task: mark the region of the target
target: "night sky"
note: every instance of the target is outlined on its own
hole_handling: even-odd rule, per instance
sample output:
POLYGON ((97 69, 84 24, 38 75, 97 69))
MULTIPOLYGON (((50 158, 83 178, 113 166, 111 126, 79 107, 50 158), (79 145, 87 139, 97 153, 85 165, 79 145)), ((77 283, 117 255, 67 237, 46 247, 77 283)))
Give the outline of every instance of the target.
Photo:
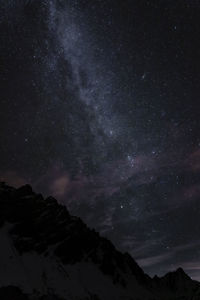
POLYGON ((0 179, 14 186, 30 183, 37 192, 54 195, 60 202, 66 204, 71 213, 80 216, 89 225, 113 241, 118 249, 130 252, 147 273, 161 275, 180 266, 193 278, 200 280, 200 106, 200 0, 194 0, 67 0, 20 0, 0 0, 0 179))

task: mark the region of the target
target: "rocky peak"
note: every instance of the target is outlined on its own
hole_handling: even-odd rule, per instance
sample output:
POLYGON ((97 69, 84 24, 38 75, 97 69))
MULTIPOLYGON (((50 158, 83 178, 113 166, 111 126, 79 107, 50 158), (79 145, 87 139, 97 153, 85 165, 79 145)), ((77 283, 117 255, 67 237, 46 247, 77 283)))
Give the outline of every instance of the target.
MULTIPOLYGON (((44 199, 42 195, 34 193, 30 185, 26 185, 17 189, 8 186, 4 183, 0 183, 0 229, 3 233, 3 228, 7 228, 8 233, 9 245, 13 243, 13 247, 8 246, 11 252, 14 246, 14 253, 8 257, 20 255, 21 258, 33 255, 39 257, 36 259, 43 261, 54 262, 59 270, 73 269, 77 272, 77 267, 80 263, 86 266, 92 266, 106 278, 115 286, 121 288, 125 294, 132 293, 130 290, 137 290, 138 299, 147 300, 152 299, 173 300, 182 297, 181 299, 188 300, 192 299, 191 295, 198 295, 199 291, 199 283, 192 281, 188 275, 180 268, 173 272, 168 273, 163 278, 155 277, 152 279, 147 275, 143 271, 129 254, 119 252, 109 240, 100 236, 96 231, 88 228, 80 218, 70 215, 66 207, 61 205, 52 196, 44 199)), ((9 294, 13 290, 21 299, 25 299, 25 294, 20 294, 16 287, 11 282, 6 290, 3 286, 0 292, 9 294)), ((43 270, 41 280, 46 283, 49 273, 43 270)), ((105 294, 103 297, 95 298, 83 298, 86 299, 104 299, 109 300, 113 298, 106 298, 105 294)), ((56 296, 52 298, 40 298, 39 295, 37 299, 63 299, 56 296)), ((86 279, 90 275, 86 275, 85 266, 82 271, 86 279)), ((35 268, 33 263, 28 262, 28 267, 35 268)), ((134 300, 134 297, 126 297, 126 299, 134 300)), ((5 240, 5 233, 0 238, 5 240)), ((101 284, 96 282, 97 287, 101 284)), ((69 288, 71 288, 70 280, 69 283, 69 288)), ((65 291, 60 294, 65 295, 65 291)), ((113 293, 117 292, 113 289, 113 293)))
POLYGON ((116 250, 112 243, 105 238, 99 236, 97 232, 88 228, 79 217, 71 216, 65 207, 59 204, 52 196, 45 199, 39 194, 33 192, 31 186, 27 185, 21 187, 17 189, 10 188, 4 184, 1 184, 0 201, 0 216, 1 224, 7 222, 13 224, 10 234, 11 234, 16 248, 22 254, 33 250, 40 254, 49 255, 56 255, 65 264, 74 264, 81 261, 91 261, 98 266, 103 273, 112 277, 114 282, 118 282, 125 287, 126 283, 126 274, 133 274, 140 284, 145 284, 149 278, 136 263, 129 254, 123 254, 116 250))

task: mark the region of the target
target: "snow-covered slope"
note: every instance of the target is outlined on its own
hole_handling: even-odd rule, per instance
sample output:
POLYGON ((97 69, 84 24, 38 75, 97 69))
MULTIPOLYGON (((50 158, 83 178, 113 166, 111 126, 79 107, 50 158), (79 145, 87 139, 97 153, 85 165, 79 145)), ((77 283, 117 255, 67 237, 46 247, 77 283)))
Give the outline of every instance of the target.
POLYGON ((51 197, 45 199, 40 195, 35 194, 29 185, 16 189, 0 184, 0 296, 0 300, 35 299, 49 299, 84 300, 88 299, 99 300, 117 300, 121 299, 134 300, 199 299, 199 284, 193 281, 181 270, 168 274, 164 277, 151 279, 136 263, 129 254, 123 254, 116 250, 110 241, 99 236, 97 232, 88 228, 79 218, 70 216, 66 208, 60 205, 51 197))

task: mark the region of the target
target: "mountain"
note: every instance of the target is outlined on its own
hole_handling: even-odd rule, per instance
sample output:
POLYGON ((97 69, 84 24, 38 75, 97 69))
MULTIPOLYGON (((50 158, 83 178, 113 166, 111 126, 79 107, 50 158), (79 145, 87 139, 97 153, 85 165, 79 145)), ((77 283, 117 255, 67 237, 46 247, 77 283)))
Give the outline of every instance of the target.
POLYGON ((153 279, 147 276, 128 253, 123 254, 117 250, 110 241, 102 237, 95 231, 88 228, 80 218, 71 216, 65 207, 58 204, 54 198, 50 197, 45 199, 39 194, 34 193, 28 184, 16 189, 1 182, 0 190, 0 300, 7 300, 95 300, 173 300, 177 299, 188 300, 200 300, 200 284, 186 275, 182 269, 167 274, 161 278, 155 276, 153 279))

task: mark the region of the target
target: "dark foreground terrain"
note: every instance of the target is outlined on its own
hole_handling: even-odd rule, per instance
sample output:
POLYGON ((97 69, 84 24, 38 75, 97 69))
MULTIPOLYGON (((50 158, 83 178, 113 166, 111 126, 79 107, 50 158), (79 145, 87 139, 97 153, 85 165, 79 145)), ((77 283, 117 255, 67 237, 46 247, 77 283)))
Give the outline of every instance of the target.
POLYGON ((200 284, 190 279, 181 268, 161 278, 157 277, 151 278, 147 275, 143 271, 129 254, 118 252, 110 241, 102 237, 96 232, 90 229, 77 217, 71 216, 65 207, 59 205, 55 199, 51 197, 45 199, 40 195, 34 193, 29 185, 16 189, 1 182, 0 190, 0 300, 7 300, 44 299, 61 300, 116 300, 120 299, 135 300, 200 300, 200 284))

